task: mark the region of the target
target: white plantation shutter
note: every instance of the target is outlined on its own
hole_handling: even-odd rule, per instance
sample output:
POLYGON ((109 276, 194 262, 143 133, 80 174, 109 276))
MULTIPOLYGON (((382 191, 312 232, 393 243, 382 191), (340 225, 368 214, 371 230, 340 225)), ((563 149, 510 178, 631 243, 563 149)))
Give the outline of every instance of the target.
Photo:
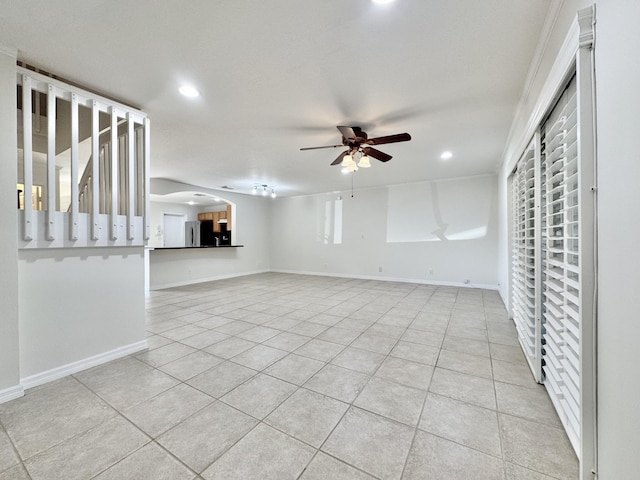
POLYGON ((511 263, 511 313, 518 332, 519 340, 535 379, 544 384, 575 449, 579 451, 584 413, 583 408, 584 386, 583 363, 591 360, 582 358, 584 347, 584 334, 589 335, 591 327, 584 327, 584 317, 590 318, 592 314, 589 310, 593 274, 592 255, 585 255, 582 245, 589 245, 592 225, 581 210, 581 185, 593 181, 584 165, 591 163, 580 158, 579 113, 576 77, 573 76, 549 113, 532 142, 518 161, 511 177, 512 234, 511 263), (584 293, 585 285, 589 295, 584 293))
POLYGON ((579 163, 578 152, 576 82, 574 78, 563 93, 542 127, 541 197, 542 213, 541 237, 542 245, 542 283, 543 381, 558 412, 572 443, 576 445, 580 437, 580 415, 581 401, 580 368, 581 320, 579 216, 579 163))
POLYGON ((511 274, 510 307, 521 345, 536 380, 544 384, 580 462, 580 478, 590 478, 597 469, 596 349, 597 251, 595 244, 597 224, 596 194, 597 190, 595 134, 594 73, 594 6, 578 11, 574 29, 565 44, 574 46, 566 48, 566 70, 559 69, 551 76, 553 88, 546 88, 528 132, 533 139, 517 162, 509 179, 510 193, 511 274))
POLYGON ((537 381, 541 381, 540 365, 541 345, 539 324, 536 309, 536 230, 537 226, 536 201, 536 154, 533 142, 518 162, 512 178, 512 210, 513 214, 512 225, 512 314, 519 336, 520 343, 530 366, 537 381))

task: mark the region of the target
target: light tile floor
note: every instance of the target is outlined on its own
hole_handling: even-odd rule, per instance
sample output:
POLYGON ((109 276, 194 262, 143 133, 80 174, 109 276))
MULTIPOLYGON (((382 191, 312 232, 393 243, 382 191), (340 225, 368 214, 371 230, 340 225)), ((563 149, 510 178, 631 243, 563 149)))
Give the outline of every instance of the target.
POLYGON ((426 479, 577 480, 578 463, 544 388, 533 381, 500 298, 492 291, 361 280, 269 273, 152 292, 147 297, 148 350, 27 391, 23 398, 0 405, 0 479, 109 479, 226 479, 326 480, 341 479, 426 479))

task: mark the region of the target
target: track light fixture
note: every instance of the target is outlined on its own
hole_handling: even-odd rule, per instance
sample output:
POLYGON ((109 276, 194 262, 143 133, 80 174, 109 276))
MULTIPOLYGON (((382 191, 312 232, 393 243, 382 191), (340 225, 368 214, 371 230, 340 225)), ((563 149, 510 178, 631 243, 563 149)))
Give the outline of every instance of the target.
POLYGON ((269 186, 266 184, 256 184, 253 186, 252 193, 253 195, 257 195, 260 191, 261 196, 265 196, 269 195, 272 198, 276 198, 276 196, 275 187, 269 186))

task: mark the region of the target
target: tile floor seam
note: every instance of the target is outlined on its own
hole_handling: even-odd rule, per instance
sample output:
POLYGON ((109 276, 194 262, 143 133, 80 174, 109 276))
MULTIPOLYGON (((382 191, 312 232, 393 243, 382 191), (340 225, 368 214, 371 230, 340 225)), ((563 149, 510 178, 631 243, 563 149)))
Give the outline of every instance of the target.
MULTIPOLYGON (((149 440, 139 447, 140 449, 153 441, 151 437, 134 424, 118 410, 114 408, 117 414, 94 425, 90 428, 82 432, 77 433, 74 435, 33 455, 24 461, 32 459, 39 455, 41 455, 67 442, 93 431, 118 417, 123 419, 146 437, 149 440)), ((98 474, 105 471, 129 456, 133 451, 98 473, 98 474)), ((25 464, 25 470, 31 475, 28 469, 25 464)))
MULTIPOLYGON (((372 473, 366 471, 339 458, 319 448, 314 456, 314 458, 320 453, 324 455, 328 456, 337 461, 368 476, 369 476, 376 480, 383 480, 382 478, 372 473)), ((297 479, 300 480, 305 471, 303 471, 297 479)), ((341 480, 339 479, 330 479, 333 480, 341 480)), ((309 462, 309 466, 313 460, 309 462)), ((308 468, 308 464, 305 469, 308 468)))
POLYGON ((11 465, 4 469, 0 470, 0 474, 1 473, 13 468, 18 465, 22 465, 25 471, 27 471, 25 466, 24 461, 17 448, 14 441, 9 434, 0 418, 0 429, 2 429, 12 448, 12 450, 18 460, 18 462, 12 465, 11 465))
POLYGON ((495 387, 495 375, 493 374, 494 370, 494 358, 491 352, 491 348, 489 343, 490 357, 491 366, 493 385, 493 389, 495 401, 496 409, 496 414, 498 430, 499 435, 498 436, 499 442, 502 461, 503 474, 506 478, 507 473, 506 466, 506 460, 504 452, 505 442, 503 435, 502 423, 500 418, 499 405, 497 391, 495 387))
POLYGON ((130 456, 148 445, 154 441, 152 439, 151 441, 142 445, 136 449, 134 450, 124 457, 121 458, 116 462, 111 465, 108 466, 102 470, 95 474, 91 476, 88 480, 92 480, 104 473, 108 470, 122 462, 130 456))
MULTIPOLYGON (((257 419, 246 413, 232 406, 222 402, 226 405, 236 410, 245 415, 250 416, 252 419, 257 420, 257 423, 248 431, 234 442, 227 448, 223 451, 210 463, 197 474, 201 475, 219 460, 228 452, 231 450, 246 437, 252 433, 257 427, 263 423, 262 420, 257 419)), ((269 427, 272 428, 269 424, 263 424, 269 427)))
MULTIPOLYGON (((106 398, 97 392, 87 385, 79 378, 75 377, 75 374, 72 374, 73 377, 93 394, 96 396, 119 414, 121 414, 121 410, 106 398)), ((143 400, 139 402, 128 406, 125 410, 136 406, 169 390, 179 385, 179 383, 157 393, 151 397, 143 400)), ((170 376, 164 372, 163 372, 152 366, 144 364, 154 370, 158 371, 164 375, 170 376)), ((132 356, 137 354, 131 354, 121 358, 121 359, 128 358, 133 358, 133 360, 140 361, 132 356)))
MULTIPOLYGON (((254 416, 250 413, 246 412, 235 406, 225 401, 221 398, 217 400, 228 406, 233 408, 246 415, 247 415, 256 420, 260 423, 271 414, 283 403, 288 399, 301 387, 294 384, 290 384, 297 388, 276 406, 272 409, 268 411, 268 412, 262 419, 254 416)), ((275 377, 270 377, 281 381, 286 382, 285 381, 275 377)), ((234 389, 227 393, 230 393, 237 389, 234 389)), ((262 372, 258 372, 258 375, 263 373, 262 372)), ((246 383, 250 380, 246 380, 248 381, 243 383, 246 383)), ((235 388, 242 386, 240 384, 239 386, 235 388)), ((285 383, 290 383, 289 381, 285 383)), ((267 376, 269 375, 263 374, 267 376)))
MULTIPOLYGON (((152 439, 152 441, 140 448, 143 448, 151 443, 152 443, 162 450, 167 454, 180 463, 184 467, 188 469, 194 475, 199 478, 199 473, 194 470, 182 460, 172 452, 166 448, 160 443, 156 439, 152 439)), ((129 456, 133 454, 132 452, 129 456)), ((123 458, 121 461, 125 460, 123 458)), ((129 457, 124 457, 127 458, 129 457)))
MULTIPOLYGON (((348 411, 352 408, 361 408, 354 405, 353 404, 364 390, 386 359, 390 357, 391 350, 385 357, 385 359, 381 362, 373 373, 354 398, 350 403, 348 408, 318 449, 321 450, 324 445, 347 414, 348 411)), ((429 392, 427 390, 423 403, 422 408, 415 427, 413 437, 405 458, 401 474, 399 478, 401 479, 404 474, 404 470, 411 450, 421 415, 429 392)), ((431 373, 429 385, 431 381, 436 368, 434 367, 431 373)), ((375 415, 381 416, 383 418, 388 419, 386 416, 376 414, 375 412, 369 412, 375 415)), ((401 335, 395 342, 394 347, 399 342, 402 337, 401 335)), ((408 328, 407 326, 402 334, 404 334, 408 328)), ((393 419, 389 419, 390 420, 394 421, 393 419)), ((322 451, 325 453, 329 453, 322 451)), ((374 476, 376 475, 370 474, 374 476)))
MULTIPOLYGON (((25 458, 23 458, 13 440, 7 432, 7 434, 20 460, 23 464, 37 456, 42 454, 64 443, 95 429, 96 428, 112 420, 121 414, 116 408, 109 404, 108 405, 114 411, 112 415, 81 431, 77 432, 70 436, 48 446, 42 450, 40 450, 25 458)), ((97 396, 94 391, 91 393, 97 396)), ((106 401, 98 396, 101 400, 106 401)))
MULTIPOLYGON (((427 400, 429 396, 429 391, 428 389, 432 381, 435 374, 435 366, 432 370, 429 381, 426 394, 415 427, 410 445, 403 463, 403 467, 399 478, 400 480, 404 477, 407 466, 408 461, 414 446, 415 440, 426 404, 427 400)), ((436 361, 437 364, 438 357, 436 361)), ((438 355, 439 358, 439 352, 438 355)))

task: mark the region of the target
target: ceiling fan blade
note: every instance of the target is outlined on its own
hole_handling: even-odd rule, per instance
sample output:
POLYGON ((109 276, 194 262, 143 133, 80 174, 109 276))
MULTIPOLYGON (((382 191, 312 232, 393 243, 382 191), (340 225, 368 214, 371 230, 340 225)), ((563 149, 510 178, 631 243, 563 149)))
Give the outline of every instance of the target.
POLYGON ((393 158, 389 155, 376 149, 369 147, 365 147, 361 150, 368 156, 370 156, 382 162, 386 162, 393 158))
POLYGON ((344 126, 337 126, 338 129, 341 133, 344 138, 348 140, 349 139, 355 139, 357 136, 353 128, 352 127, 344 126))
POLYGON ((402 134, 391 135, 369 139, 364 143, 371 145, 378 145, 392 143, 402 142, 411 140, 410 134, 406 133, 400 133, 402 134))
POLYGON ((349 152, 349 150, 346 150, 337 157, 331 164, 332 166, 340 164, 343 160, 344 156, 346 156, 349 152))
POLYGON ((301 151, 310 150, 320 149, 333 148, 341 148, 345 146, 341 144, 339 145, 322 146, 316 147, 308 147, 300 148, 301 151))

